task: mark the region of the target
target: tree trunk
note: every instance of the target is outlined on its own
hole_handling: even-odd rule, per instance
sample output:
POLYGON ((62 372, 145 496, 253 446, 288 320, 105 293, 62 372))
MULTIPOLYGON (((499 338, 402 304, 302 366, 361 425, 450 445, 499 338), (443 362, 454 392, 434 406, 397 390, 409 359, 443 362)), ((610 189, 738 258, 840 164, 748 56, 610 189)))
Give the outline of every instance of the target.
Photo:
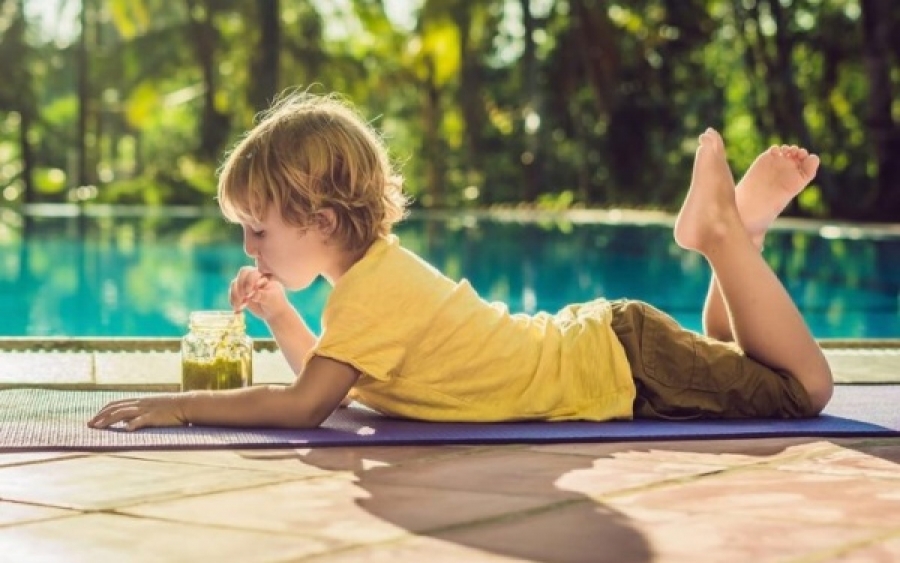
POLYGON ((29 204, 34 202, 36 198, 34 179, 35 162, 34 153, 29 140, 28 135, 31 128, 32 118, 30 108, 23 108, 20 114, 19 141, 22 164, 21 178, 23 186, 23 203, 29 204))
POLYGON ((620 63, 616 31, 610 20, 605 6, 588 0, 571 0, 572 23, 575 28, 575 48, 583 59, 584 69, 594 92, 599 115, 607 115, 616 102, 620 63))
MULTIPOLYGON (((775 60, 770 75, 777 77, 776 82, 780 84, 782 103, 781 121, 788 124, 788 131, 780 131, 779 135, 792 134, 800 145, 806 147, 815 152, 815 144, 804 116, 804 104, 800 90, 797 85, 792 57, 794 52, 795 42, 789 26, 789 20, 779 0, 769 0, 770 10, 776 25, 775 30, 775 60)), ((825 167, 817 173, 816 180, 821 186, 825 199, 832 199, 836 196, 835 182, 825 167)), ((796 210, 797 202, 795 198, 790 204, 792 209, 796 210)), ((771 100, 770 107, 775 107, 775 100, 771 100)))
POLYGON ((88 55, 89 17, 90 4, 89 0, 82 0, 80 16, 80 35, 76 53, 78 113, 77 118, 75 187, 83 186, 89 184, 88 169, 87 143, 90 96, 90 89, 88 55))
POLYGON ((796 84, 792 58, 794 52, 795 42, 791 28, 790 17, 786 13, 779 0, 768 0, 769 9, 774 22, 774 56, 769 61, 770 66, 768 75, 775 78, 774 83, 779 87, 770 91, 776 95, 770 99, 769 107, 777 109, 780 125, 788 130, 780 130, 779 135, 791 135, 800 143, 805 146, 811 146, 811 137, 803 116, 803 104, 800 93, 796 84))
MULTIPOLYGON (((598 121, 608 119, 618 104, 621 81, 620 77, 622 64, 617 30, 610 20, 605 3, 588 0, 570 0, 570 10, 573 29, 571 46, 573 73, 583 72, 592 91, 598 121)), ((583 118, 575 86, 571 101, 568 105, 570 119, 583 154, 579 162, 578 179, 580 199, 587 204, 599 203, 605 204, 614 198, 614 187, 610 181, 598 186, 591 179, 594 173, 589 164, 588 147, 591 142, 596 142, 583 118)))
MULTIPOLYGON (((19 176, 23 186, 22 201, 26 204, 33 203, 36 199, 34 183, 35 158, 33 149, 29 140, 29 133, 37 111, 31 67, 32 53, 30 45, 26 42, 27 24, 25 17, 25 0, 17 0, 15 16, 13 22, 6 31, 10 42, 17 48, 22 50, 20 65, 9 72, 7 77, 18 95, 8 102, 19 113, 20 119, 18 133, 19 152, 22 163, 22 168, 19 176)), ((0 2, 0 10, 4 7, 0 2)))
POLYGON ((536 200, 542 184, 542 147, 540 146, 539 129, 533 122, 536 116, 538 120, 542 117, 541 106, 541 95, 539 89, 538 70, 534 35, 536 28, 535 20, 531 9, 530 0, 520 0, 523 19, 524 35, 524 46, 521 65, 522 73, 522 86, 524 91, 525 105, 523 109, 523 128, 526 140, 525 149, 521 157, 521 162, 523 166, 524 187, 523 200, 530 202, 536 200))
MULTIPOLYGON (((740 32, 738 36, 744 38, 743 60, 754 81, 766 85, 765 76, 770 65, 766 55, 766 47, 760 31, 760 14, 756 1, 746 4, 740 0, 733 0, 733 9, 737 28, 740 32), (751 33, 750 24, 754 27, 751 33)), ((752 92, 751 99, 753 120, 760 135, 767 141, 776 135, 775 117, 769 107, 766 88, 761 88, 752 92)))
POLYGON ((251 66, 249 74, 250 102, 255 111, 259 112, 268 108, 278 92, 279 84, 280 51, 281 37, 280 10, 279 0, 260 0, 258 4, 259 24, 259 42, 258 47, 251 58, 251 66))
POLYGON ((217 45, 217 31, 213 24, 213 8, 208 2, 199 7, 196 0, 185 0, 190 18, 188 27, 191 34, 190 41, 194 48, 194 53, 201 71, 204 89, 200 129, 201 139, 197 154, 203 159, 209 161, 217 160, 229 134, 230 119, 228 115, 217 110, 215 102, 216 94, 216 81, 215 52, 217 45))
POLYGON ((460 32, 460 85, 458 91, 458 100, 464 123, 466 168, 467 176, 466 181, 476 183, 481 190, 485 177, 482 158, 483 146, 482 131, 487 118, 483 100, 482 71, 478 46, 471 46, 471 4, 459 3, 454 11, 454 20, 460 32))
POLYGON ((892 38, 900 31, 892 13, 894 8, 892 0, 862 0, 861 4, 864 35, 864 63, 869 82, 867 127, 873 143, 878 166, 877 193, 874 204, 866 213, 874 219, 895 221, 900 220, 900 131, 892 116, 892 105, 893 101, 890 58, 892 38))
POLYGON ((425 90, 423 114, 424 124, 424 149, 427 192, 431 200, 425 202, 427 206, 440 208, 446 204, 445 181, 445 158, 440 135, 440 126, 442 119, 442 111, 440 97, 440 90, 435 81, 434 76, 435 72, 433 58, 427 57, 425 63, 427 67, 427 77, 423 85, 425 90))

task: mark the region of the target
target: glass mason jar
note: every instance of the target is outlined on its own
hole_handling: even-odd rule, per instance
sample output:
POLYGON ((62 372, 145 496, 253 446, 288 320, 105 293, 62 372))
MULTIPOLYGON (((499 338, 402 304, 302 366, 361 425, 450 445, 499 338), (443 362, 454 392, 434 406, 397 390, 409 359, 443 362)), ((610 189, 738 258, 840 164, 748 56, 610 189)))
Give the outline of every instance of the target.
POLYGON ((189 316, 189 332, 182 338, 181 347, 182 369, 182 391, 203 390, 233 389, 252 385, 252 340, 246 333, 244 314, 230 311, 194 311, 189 316))

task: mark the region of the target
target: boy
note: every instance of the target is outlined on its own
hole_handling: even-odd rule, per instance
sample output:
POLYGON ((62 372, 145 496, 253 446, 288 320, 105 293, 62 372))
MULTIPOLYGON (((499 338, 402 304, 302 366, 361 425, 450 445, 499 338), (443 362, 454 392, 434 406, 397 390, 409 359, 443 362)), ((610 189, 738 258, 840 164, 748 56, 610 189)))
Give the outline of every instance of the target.
POLYGON ((348 397, 389 415, 434 421, 601 420, 653 417, 665 419, 814 416, 824 408, 832 393, 832 376, 825 357, 781 283, 763 260, 759 251, 767 228, 788 203, 814 176, 819 159, 798 147, 774 147, 761 155, 735 190, 720 134, 709 128, 700 136, 691 185, 675 226, 674 237, 682 247, 701 253, 710 263, 714 275, 704 312, 706 329, 716 340, 682 329, 672 319, 643 302, 602 300, 569 306, 554 314, 510 315, 504 306, 483 301, 465 280, 455 283, 400 245, 390 228, 404 216, 407 202, 381 139, 357 113, 334 97, 292 95, 277 103, 232 151, 221 169, 218 196, 223 215, 243 227, 245 251, 256 266, 241 268, 230 287, 230 301, 237 311, 244 307, 265 321, 297 378, 291 386, 260 386, 228 391, 193 392, 118 401, 106 405, 87 423, 101 429, 122 422, 129 431, 149 426, 198 425, 310 428, 318 426, 348 397), (305 289, 320 274, 334 287, 323 312, 322 333, 317 339, 290 305, 284 291, 305 289))

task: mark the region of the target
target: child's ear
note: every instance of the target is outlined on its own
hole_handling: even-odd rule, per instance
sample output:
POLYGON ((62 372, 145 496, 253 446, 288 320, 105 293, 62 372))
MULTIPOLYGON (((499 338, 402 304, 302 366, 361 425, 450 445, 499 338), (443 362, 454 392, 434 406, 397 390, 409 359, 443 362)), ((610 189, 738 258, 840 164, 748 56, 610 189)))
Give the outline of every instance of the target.
POLYGON ((316 213, 316 225, 323 236, 330 237, 335 232, 337 225, 336 215, 333 209, 327 208, 316 213))

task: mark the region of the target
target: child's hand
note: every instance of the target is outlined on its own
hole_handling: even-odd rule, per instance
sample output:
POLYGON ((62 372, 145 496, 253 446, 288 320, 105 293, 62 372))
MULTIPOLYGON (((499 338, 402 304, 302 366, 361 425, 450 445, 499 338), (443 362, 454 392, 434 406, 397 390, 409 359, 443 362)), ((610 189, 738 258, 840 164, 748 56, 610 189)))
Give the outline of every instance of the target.
POLYGON ((162 396, 114 401, 106 405, 87 423, 90 428, 104 429, 119 422, 124 422, 126 430, 131 431, 146 427, 167 426, 181 426, 187 423, 182 404, 183 395, 166 395, 162 396))
POLYGON ((245 266, 239 270, 238 274, 230 284, 229 297, 231 305, 236 312, 245 308, 264 321, 268 321, 282 313, 291 309, 283 285, 262 274, 254 267, 245 266))

